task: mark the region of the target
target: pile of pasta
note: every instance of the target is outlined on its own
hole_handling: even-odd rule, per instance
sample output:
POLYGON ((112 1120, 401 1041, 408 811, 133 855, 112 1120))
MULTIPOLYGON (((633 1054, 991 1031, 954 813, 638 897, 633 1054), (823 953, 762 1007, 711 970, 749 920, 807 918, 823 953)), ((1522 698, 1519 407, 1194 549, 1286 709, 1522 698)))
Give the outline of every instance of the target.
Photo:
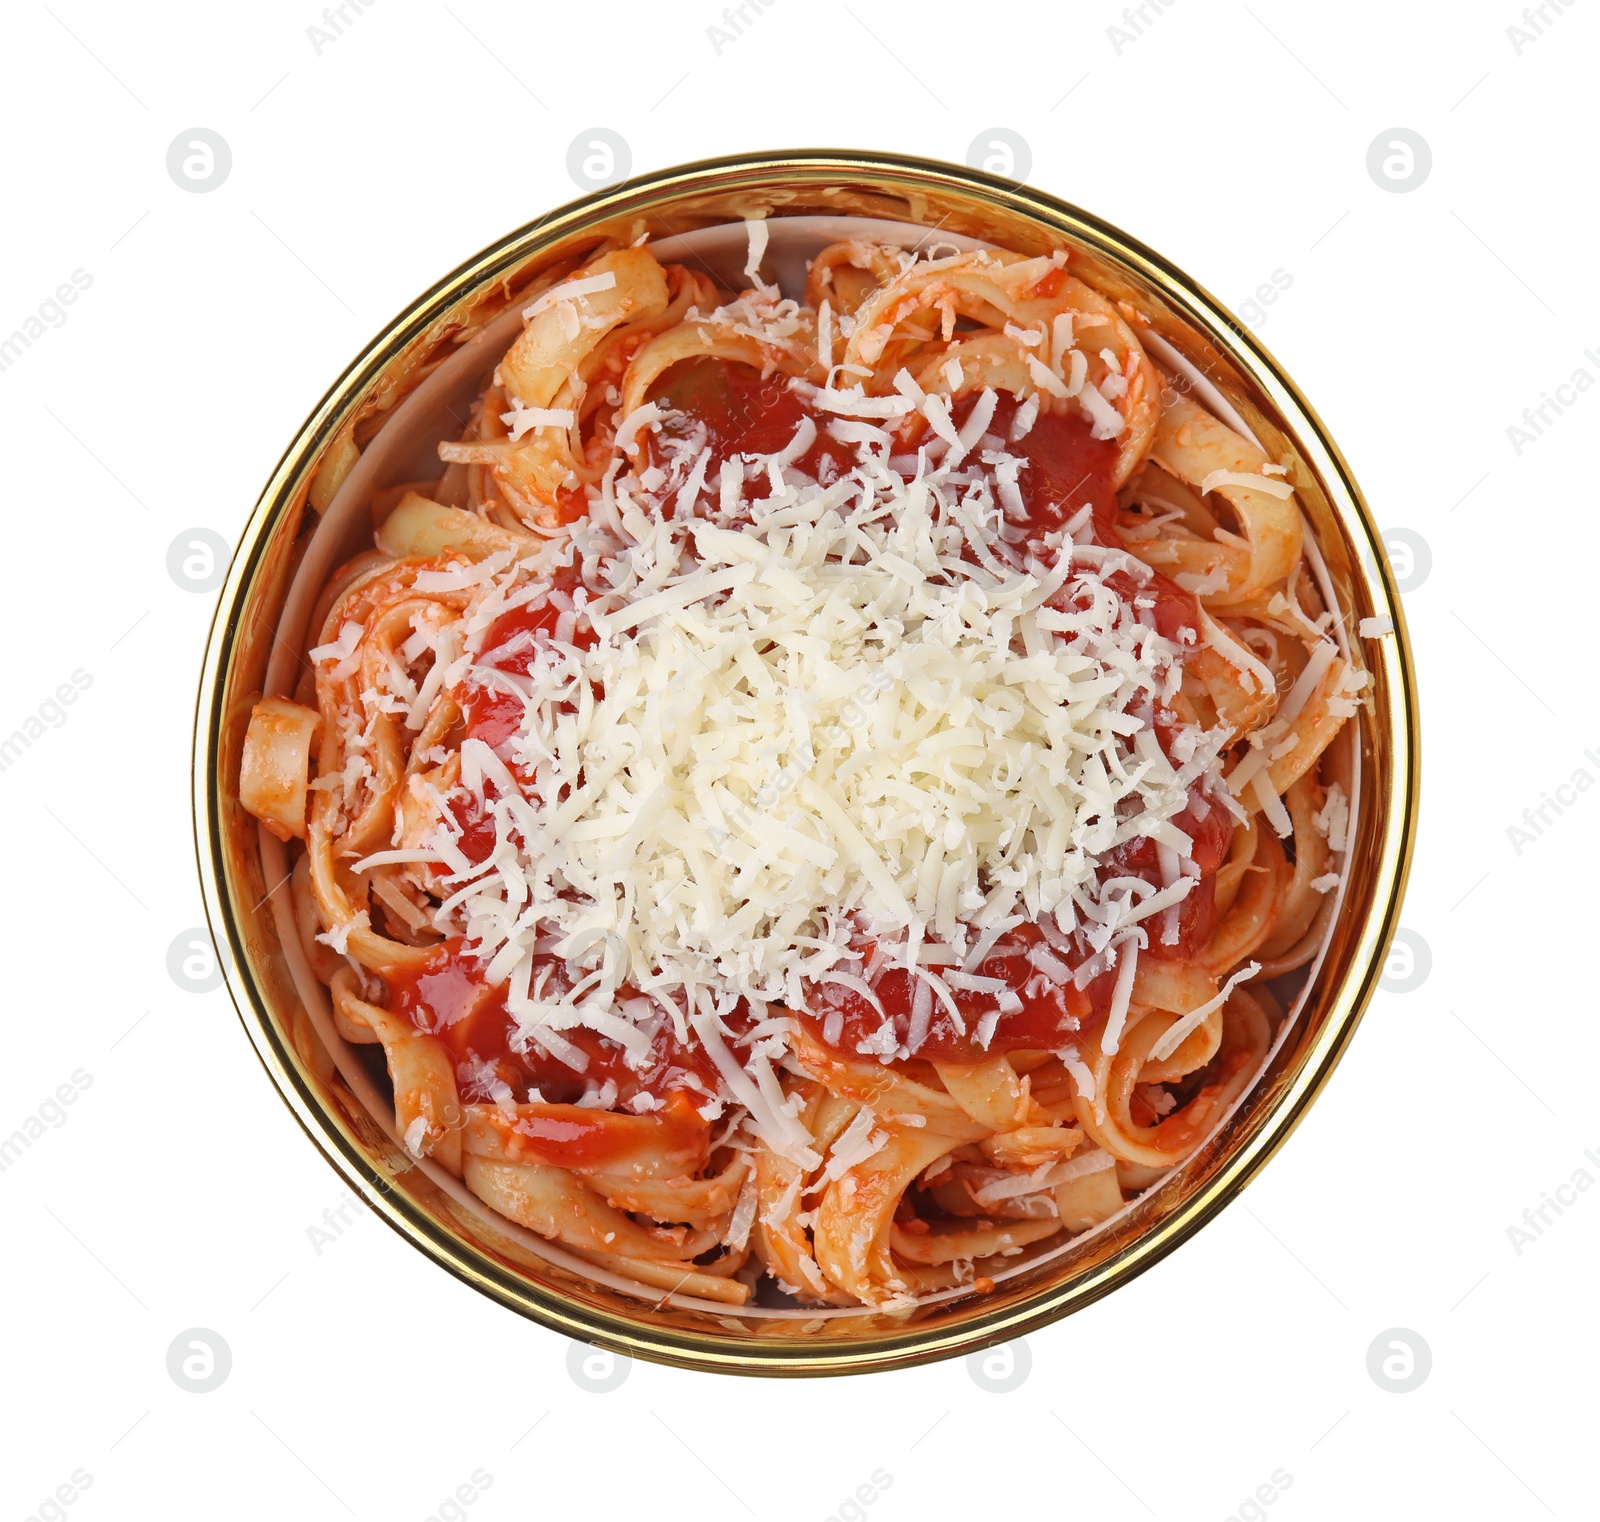
POLYGON ((331 578, 313 618, 300 690, 257 703, 244 749, 240 799, 295 852, 292 895, 303 941, 345 1042, 380 1046, 393 1082, 396 1131, 412 1154, 455 1176, 503 1217, 642 1287, 727 1306, 775 1303, 771 1285, 802 1306, 896 1308, 935 1294, 985 1291, 1032 1252, 1095 1227, 1192 1154, 1258 1074, 1283 1015, 1269 985, 1311 960, 1327 927, 1348 829, 1348 758, 1330 743, 1357 709, 1365 678, 1335 644, 1287 471, 1205 409, 1145 352, 1139 314, 1074 278, 1068 253, 1032 258, 1001 250, 914 255, 886 245, 841 241, 816 256, 798 300, 762 282, 754 237, 747 290, 730 293, 697 268, 658 261, 647 245, 607 248, 534 293, 524 324, 459 439, 441 446, 443 475, 375 498, 375 543, 331 578), (1232 829, 1215 881, 1215 927, 1192 958, 1140 958, 1118 1040, 1091 1024, 1063 1050, 1007 1050, 962 1063, 844 1051, 776 1010, 785 1052, 774 1068, 784 1110, 811 1140, 801 1155, 772 1146, 726 1088, 710 1119, 677 1100, 638 1112, 488 1092, 455 1062, 440 1035, 396 1006, 391 990, 436 963, 460 877, 400 858, 437 826, 463 766, 460 694, 437 679, 441 631, 462 629, 477 592, 453 567, 548 554, 578 525, 622 536, 614 487, 649 468, 635 421, 672 367, 710 356, 784 385, 858 387, 866 397, 941 396, 949 409, 989 389, 1041 414, 1081 416, 1115 444, 1116 534, 1126 552, 1194 596, 1199 623, 1171 706, 1184 723, 1230 734, 1219 760, 1232 829), (566 1120, 603 1140, 589 1158, 556 1163, 544 1141, 566 1120))

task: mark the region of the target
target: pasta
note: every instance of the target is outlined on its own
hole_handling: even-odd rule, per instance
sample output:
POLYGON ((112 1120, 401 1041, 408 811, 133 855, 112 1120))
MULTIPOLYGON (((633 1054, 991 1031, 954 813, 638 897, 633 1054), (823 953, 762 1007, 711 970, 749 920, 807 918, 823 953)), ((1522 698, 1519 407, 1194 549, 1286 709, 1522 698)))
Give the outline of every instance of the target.
POLYGON ((240 801, 292 850, 295 917, 343 1040, 382 1052, 404 1147, 454 1176, 501 1216, 640 1286, 720 1303, 897 1309, 928 1295, 986 1291, 1031 1251, 1095 1228, 1195 1151, 1258 1074, 1284 1017, 1273 984, 1311 961, 1327 926, 1350 827, 1335 741, 1368 681, 1335 642, 1287 469, 1202 407, 1153 356, 1138 313, 1075 278, 1069 253, 937 252, 841 241, 819 253, 795 298, 761 279, 765 224, 753 223, 742 292, 638 245, 606 248, 539 291, 459 438, 440 445, 442 474, 374 498, 374 540, 323 588, 299 692, 255 705, 240 767, 240 801))

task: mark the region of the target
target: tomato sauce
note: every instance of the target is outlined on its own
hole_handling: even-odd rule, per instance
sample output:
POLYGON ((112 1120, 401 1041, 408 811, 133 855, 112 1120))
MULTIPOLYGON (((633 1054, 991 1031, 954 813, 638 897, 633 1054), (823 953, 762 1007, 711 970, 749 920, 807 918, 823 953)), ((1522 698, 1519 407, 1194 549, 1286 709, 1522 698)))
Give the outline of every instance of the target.
MULTIPOLYGON (((624 1060, 624 1048, 604 1035, 580 1027, 561 1033, 562 1039, 583 1053, 587 1064, 580 1073, 532 1042, 524 1052, 512 1044, 516 1025, 506 1005, 504 989, 489 986, 480 960, 466 951, 464 938, 456 937, 435 948, 421 969, 388 975, 388 1007, 421 1031, 438 1036, 461 1071, 488 1063, 520 1103, 536 1088, 547 1103, 572 1104, 592 1085, 616 1084, 616 1107, 625 1108, 641 1093, 663 1101, 680 1093, 696 1106, 706 1103, 718 1086, 715 1065, 698 1045, 678 1043, 670 1020, 662 1018, 654 1031, 647 1060, 636 1070, 624 1060)), ((553 979, 567 980, 566 964, 558 956, 536 953, 533 978, 536 983, 545 965, 553 968, 553 979)))
MULTIPOLYGON (((1094 440, 1086 420, 1049 413, 1041 415, 1025 437, 1009 448, 1028 462, 1019 484, 1029 515, 1029 534, 1039 535, 1062 526, 1087 502, 1091 507, 1095 541, 1110 549, 1126 548, 1117 527, 1117 500, 1111 482, 1117 450, 1113 440, 1094 440)), ((1149 600, 1152 620, 1163 637, 1183 643, 1183 630, 1197 635, 1199 618, 1197 599, 1158 571, 1150 569, 1148 579, 1138 582, 1126 572, 1113 572, 1105 580, 1125 602, 1149 600)))
MULTIPOLYGON (((553 599, 518 606, 497 618, 487 631, 476 665, 515 676, 526 676, 541 649, 554 642, 563 611, 553 599)), ((463 714, 464 738, 477 738, 494 750, 525 783, 529 780, 512 756, 502 749, 518 733, 524 720, 525 706, 515 690, 470 679, 460 684, 454 694, 463 714)), ((492 814, 472 795, 460 790, 446 804, 459 830, 458 846, 475 866, 486 860, 493 850, 496 834, 492 814)), ((566 642, 583 650, 596 643, 595 631, 580 612, 566 642)), ((554 588, 570 600, 579 582, 574 572, 564 568, 554 578, 554 588)), ((499 795, 492 780, 484 786, 489 804, 499 795)))
MULTIPOLYGON (((1004 935, 975 972, 981 977, 1001 980, 1021 1001, 1021 1009, 1000 1014, 986 1048, 975 1041, 980 1020, 997 1006, 996 994, 953 989, 953 999, 966 1030, 960 1031, 943 1001, 935 997, 926 1036, 914 1055, 931 1061, 974 1062, 986 1055, 1019 1050, 1055 1050, 1070 1042, 1109 1000, 1110 983, 1079 990, 1069 980, 1042 970, 1030 957, 1044 955, 1047 965, 1066 961, 1051 949, 1037 926, 1026 922, 1004 935)), ((897 1043, 907 1045, 917 984, 921 980, 901 966, 883 970, 870 985, 883 1008, 882 1014, 858 991, 841 984, 823 984, 811 993, 816 1013, 799 1017, 812 1036, 844 1055, 853 1056, 881 1031, 886 1015, 893 1023, 897 1043), (825 1043, 831 1014, 840 1016, 832 1043, 825 1043)))
POLYGON ((1067 269, 1064 264, 1050 270, 1035 283, 1032 289, 1034 296, 1048 298, 1058 294, 1068 277, 1067 269))
MULTIPOLYGON (((1036 538, 1064 526, 1086 503, 1091 506, 1097 539, 1110 546, 1121 545, 1115 534, 1117 503, 1111 480, 1118 451, 1115 441, 1094 439, 1089 422, 1078 416, 1042 411, 1023 438, 1005 446, 1008 452, 1027 461, 1018 486, 1028 511, 1029 536, 1036 538)), ((990 430, 1005 439, 1016 410, 1015 399, 1007 392, 999 397, 990 430)), ((970 405, 965 403, 957 411, 961 422, 970 405)))
MULTIPOLYGON (((683 361, 669 368, 651 389, 648 399, 683 418, 668 417, 660 432, 647 435, 651 463, 664 470, 668 461, 667 442, 687 437, 696 421, 703 426, 711 453, 705 478, 708 492, 715 498, 721 464, 740 454, 774 454, 789 446, 805 417, 816 425, 816 437, 806 451, 793 462, 795 469, 826 485, 856 464, 853 452, 827 435, 825 419, 814 412, 780 372, 763 378, 753 367, 712 357, 683 361)), ((771 494, 770 480, 765 472, 744 482, 744 500, 760 500, 771 494)))
MULTIPOLYGON (((539 648, 553 639, 560 611, 552 602, 521 606, 503 615, 490 627, 476 664, 509 674, 526 675, 539 648)), ((466 736, 479 739, 496 750, 519 730, 525 707, 515 693, 497 685, 487 685, 468 679, 455 693, 466 723, 466 736)), ((585 628, 590 644, 594 634, 585 628)))
MULTIPOLYGON (((999 1006, 995 993, 951 989, 964 1029, 959 1029, 942 1000, 934 998, 927 1036, 914 1054, 927 1060, 972 1063, 991 1055, 1020 1050, 1059 1050, 1104 1018, 1110 1007, 1117 973, 1110 967, 1078 989, 1055 969, 1062 965, 1078 966, 1090 953, 1080 940, 1069 957, 1052 947, 1036 923, 1023 923, 1002 937, 975 971, 979 977, 1002 980, 1022 1007, 999 1014, 986 1044, 977 1040, 981 1018, 999 1006)), ((1198 955, 1215 929, 1215 878, 1231 838, 1231 819, 1221 805, 1209 805, 1192 794, 1188 807, 1170 820, 1190 837, 1200 880, 1172 910, 1158 912, 1142 922, 1149 941, 1140 954, 1167 960, 1188 960, 1198 955), (1177 914, 1177 939, 1170 944, 1162 941, 1169 913, 1177 914)), ((902 967, 890 967, 870 984, 883 1013, 858 991, 841 984, 823 984, 808 990, 817 1013, 799 1016, 813 1037, 845 1056, 858 1056, 873 1037, 880 1041, 885 1015, 893 1022, 897 1044, 907 1045, 918 978, 902 967), (830 1043, 825 1036, 833 1012, 841 1017, 830 1043)), ((1146 836, 1120 844, 1100 860, 1095 874, 1102 884, 1116 877, 1133 877, 1161 886, 1159 848, 1146 836)))

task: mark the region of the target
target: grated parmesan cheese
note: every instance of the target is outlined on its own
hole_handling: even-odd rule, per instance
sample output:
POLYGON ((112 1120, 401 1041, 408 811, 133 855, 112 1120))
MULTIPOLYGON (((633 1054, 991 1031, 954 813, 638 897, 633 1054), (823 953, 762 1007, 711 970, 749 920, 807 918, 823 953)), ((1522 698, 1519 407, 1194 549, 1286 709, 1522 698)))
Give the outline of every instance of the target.
MULTIPOLYGON (((795 469, 818 430, 807 416, 784 448, 722 467, 714 497, 738 515, 736 523, 706 514, 707 451, 693 440, 658 465, 606 477, 608 531, 596 516, 573 534, 586 541, 584 606, 593 644, 541 643, 523 676, 475 665, 484 630, 508 607, 539 598, 559 547, 518 565, 507 554, 435 576, 473 577, 464 653, 451 657, 448 680, 471 678, 522 700, 522 724, 497 753, 476 740, 463 746, 459 785, 494 831, 494 850, 475 867, 459 848, 460 827, 441 801, 413 859, 448 863, 446 916, 487 964, 524 1041, 582 1057, 559 1033, 582 1027, 610 1037, 639 1059, 659 1019, 708 1050, 728 1094, 783 1156, 820 1163, 759 1042, 741 1064, 723 1024, 742 1005, 809 1009, 810 992, 831 981, 867 988, 853 939, 864 932, 916 974, 913 1026, 926 1033, 936 1007, 965 1029, 951 988, 970 987, 985 946, 1023 919, 1076 927, 1119 973, 1106 1050, 1114 1051, 1146 932, 1135 923, 1177 905, 1196 878, 1102 889, 1097 866, 1107 851, 1141 836, 1186 859, 1191 841, 1171 823, 1199 779, 1213 772, 1229 731, 1195 732, 1168 759, 1142 717, 1175 690, 1181 653, 1105 583, 1114 574, 1149 580, 1137 559, 1092 543, 1085 508, 1048 565, 1026 557, 999 500, 1019 463, 1002 450, 967 459, 995 406, 992 392, 977 398, 974 426, 955 432, 946 403, 900 372, 893 397, 800 385, 855 465, 825 485, 795 469), (888 458, 886 426, 917 409, 939 442, 901 473, 888 458), (572 980, 532 977, 537 952, 577 956, 572 980), (744 503, 739 477, 765 476, 771 495, 744 503)), ((621 421, 619 445, 665 420, 653 404, 621 421)), ((862 1054, 904 1056, 888 1019, 862 1054)), ((760 223, 751 223, 751 262, 760 257, 760 223)))

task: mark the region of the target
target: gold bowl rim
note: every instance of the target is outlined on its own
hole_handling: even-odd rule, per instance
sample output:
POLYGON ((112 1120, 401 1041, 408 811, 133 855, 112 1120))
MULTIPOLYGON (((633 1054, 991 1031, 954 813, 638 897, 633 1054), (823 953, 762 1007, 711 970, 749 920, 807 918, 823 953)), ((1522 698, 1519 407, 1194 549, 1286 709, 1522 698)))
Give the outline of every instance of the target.
POLYGON ((472 1287, 554 1331, 622 1353, 698 1370, 770 1375, 838 1374, 924 1363, 1011 1340, 1084 1307, 1153 1266, 1217 1214, 1283 1145, 1338 1064, 1376 988, 1408 878, 1415 839, 1419 777, 1419 715, 1413 660, 1397 590, 1376 525, 1346 461, 1308 401, 1254 335, 1205 289, 1151 249, 1100 218, 1034 188, 961 166, 908 156, 840 150, 807 149, 716 158, 663 169, 583 196, 507 234, 448 274, 381 329, 319 401, 276 464, 245 526, 218 596, 199 681, 192 753, 195 848, 207 920, 237 1013, 265 1069, 292 1114, 335 1169, 405 1239, 472 1287), (218 777, 229 675, 240 637, 240 618, 278 524, 297 507, 324 447, 395 360, 466 296, 525 265, 542 248, 638 210, 642 214, 712 187, 726 194, 814 190, 843 181, 893 186, 892 192, 973 197, 1001 216, 1024 218, 1133 274, 1193 323, 1287 423, 1356 557, 1370 614, 1392 619, 1394 633, 1365 654, 1379 678, 1372 721, 1375 740, 1389 751, 1382 830, 1366 845, 1377 854, 1372 898, 1325 1001, 1323 1021, 1273 1102, 1200 1187, 1141 1235, 1085 1272, 1069 1273, 1004 1305, 977 1306, 956 1324, 906 1328, 862 1342, 738 1338, 624 1317, 522 1276, 465 1244, 390 1183, 328 1113, 272 1012, 228 890, 218 777))

